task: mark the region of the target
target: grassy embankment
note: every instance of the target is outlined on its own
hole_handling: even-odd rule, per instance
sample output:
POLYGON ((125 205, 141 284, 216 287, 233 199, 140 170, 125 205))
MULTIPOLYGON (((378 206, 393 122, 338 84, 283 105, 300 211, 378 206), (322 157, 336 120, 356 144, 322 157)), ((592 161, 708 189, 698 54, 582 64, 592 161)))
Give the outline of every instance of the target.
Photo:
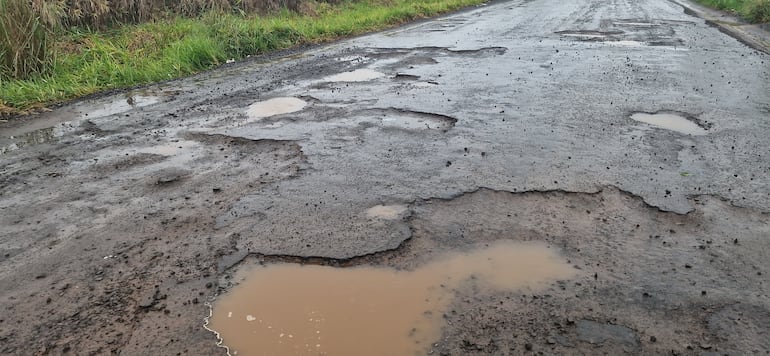
POLYGON ((695 0, 698 2, 710 7, 731 12, 736 14, 753 23, 765 23, 770 22, 770 0, 695 0))
POLYGON ((120 20, 102 26, 82 20, 105 21, 101 19, 82 17, 67 26, 45 18, 61 7, 34 12, 17 5, 28 0, 0 0, 0 114, 15 114, 76 97, 110 89, 129 87, 183 76, 211 68, 227 61, 303 44, 317 43, 374 30, 484 2, 484 0, 379 0, 345 1, 335 4, 312 1, 297 3, 296 11, 283 9, 260 15, 230 8, 213 11, 207 10, 198 15, 167 14, 144 23, 128 24, 120 20), (102 30, 89 30, 98 27, 102 30))

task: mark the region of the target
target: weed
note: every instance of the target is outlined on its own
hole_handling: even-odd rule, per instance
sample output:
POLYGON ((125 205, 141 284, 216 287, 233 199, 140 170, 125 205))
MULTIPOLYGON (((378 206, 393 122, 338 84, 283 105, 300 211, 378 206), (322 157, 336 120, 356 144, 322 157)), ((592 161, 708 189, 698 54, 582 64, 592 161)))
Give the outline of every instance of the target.
POLYGON ((50 67, 54 60, 49 50, 50 33, 46 29, 32 8, 32 4, 24 0, 0 0, 0 83, 6 78, 20 79, 35 73, 43 73, 50 67))

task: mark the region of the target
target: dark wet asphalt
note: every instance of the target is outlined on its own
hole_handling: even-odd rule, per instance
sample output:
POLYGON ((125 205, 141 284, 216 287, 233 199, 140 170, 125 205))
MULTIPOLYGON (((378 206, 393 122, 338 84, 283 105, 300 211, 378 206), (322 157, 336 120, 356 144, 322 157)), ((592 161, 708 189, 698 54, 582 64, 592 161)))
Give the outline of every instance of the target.
MULTIPOLYGON (((594 191, 608 184, 643 197, 646 202, 667 211, 689 212, 688 196, 707 194, 722 197, 736 205, 769 210, 768 155, 770 124, 770 59, 683 11, 682 7, 668 1, 553 1, 509 1, 406 27, 333 44, 274 61, 254 60, 180 81, 161 84, 142 92, 77 103, 45 115, 50 121, 69 121, 56 127, 66 139, 66 125, 78 125, 85 118, 101 130, 132 135, 128 147, 154 145, 178 139, 181 131, 193 131, 255 139, 297 140, 308 163, 300 176, 260 191, 248 191, 219 221, 245 236, 276 235, 269 242, 246 238, 241 242, 253 252, 348 257, 396 246, 406 235, 398 230, 385 240, 351 217, 381 203, 402 203, 432 197, 448 197, 483 187, 511 191, 547 190, 594 191), (706 136, 689 136, 630 120, 632 112, 676 111, 689 116, 709 130, 706 136), (300 97, 310 104, 302 111, 250 122, 244 114, 251 103, 275 97, 300 97), (359 68, 382 72, 383 77, 361 82, 325 82, 323 78, 359 68), (140 107, 119 105, 114 116, 102 104, 125 101, 125 95, 137 95, 140 107), (262 211, 269 205, 268 224, 249 224, 252 211, 262 211), (319 234, 330 237, 308 244, 304 241, 319 234)), ((100 150, 83 154, 100 156, 100 150)))
MULTIPOLYGON (((640 196, 651 205, 677 212, 690 211, 689 195, 714 194, 741 206, 770 209, 768 140, 770 100, 770 58, 725 35, 668 1, 518 1, 488 6, 454 16, 344 42, 310 52, 300 60, 299 72, 283 74, 271 90, 242 89, 202 107, 197 117, 221 115, 237 117, 251 101, 280 96, 306 97, 311 103, 304 111, 268 119, 269 123, 228 127, 218 123, 212 132, 251 138, 299 140, 310 167, 298 178, 278 184, 273 191, 245 195, 231 211, 236 215, 270 206, 272 226, 244 226, 245 236, 293 236, 272 241, 249 240, 243 245, 260 252, 347 257, 393 246, 401 234, 385 240, 347 217, 376 204, 408 202, 423 198, 450 196, 482 187, 511 191, 545 190, 592 191, 609 184, 640 196), (389 128, 371 124, 370 116, 406 116, 376 110, 395 110, 437 114, 456 118, 455 126, 447 130, 389 128), (631 112, 677 111, 692 116, 709 131, 699 138, 631 121, 631 112), (376 70, 387 76, 366 82, 344 83, 315 82, 330 73, 361 68, 376 70), (329 237, 308 247, 303 242, 317 234, 329 237), (336 221, 326 227, 307 229, 302 226, 317 226, 319 221, 336 221), (396 74, 408 74, 410 80, 399 80, 396 74)), ((263 77, 265 67, 249 65, 239 68, 241 80, 263 77)))

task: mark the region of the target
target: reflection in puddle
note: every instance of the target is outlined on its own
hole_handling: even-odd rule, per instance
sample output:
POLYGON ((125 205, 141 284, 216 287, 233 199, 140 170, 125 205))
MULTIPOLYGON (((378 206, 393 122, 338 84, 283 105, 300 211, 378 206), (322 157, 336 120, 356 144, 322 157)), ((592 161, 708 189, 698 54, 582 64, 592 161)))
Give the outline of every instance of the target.
POLYGON ((6 137, 11 143, 0 148, 0 155, 4 154, 29 146, 57 141, 61 138, 67 129, 72 129, 72 125, 68 122, 67 122, 51 127, 40 129, 24 133, 19 135, 6 137))
POLYGON ((407 207, 404 205, 378 205, 370 208, 366 211, 366 216, 369 218, 377 218, 387 220, 394 220, 399 218, 407 211, 407 207))
POLYGON ((89 112, 83 116, 91 118, 95 118, 108 116, 123 113, 131 110, 134 108, 148 106, 159 102, 160 98, 156 96, 130 95, 126 95, 125 97, 116 99, 109 103, 105 104, 100 108, 89 112))
POLYGON ((385 76, 384 74, 373 70, 367 69, 359 69, 353 71, 341 73, 324 78, 323 80, 327 82, 355 82, 366 81, 375 79, 380 78, 385 76))
POLYGON ((571 278, 576 271, 544 244, 501 241, 484 248, 465 253, 449 253, 413 271, 401 271, 384 268, 365 267, 337 268, 313 265, 281 264, 259 267, 249 272, 246 280, 215 302, 207 327, 216 332, 233 355, 424 355, 440 337, 444 312, 450 305, 457 289, 473 285, 483 291, 509 291, 525 288, 543 287, 554 280, 571 278))
POLYGON ((254 103, 247 110, 247 114, 251 121, 260 119, 276 115, 290 113, 299 111, 305 108, 308 103, 298 98, 290 97, 278 97, 254 103))
POLYGON ((685 134, 694 135, 706 135, 708 132, 700 126, 684 117, 673 113, 657 113, 653 114, 645 113, 635 113, 630 116, 633 120, 646 123, 651 125, 685 134))

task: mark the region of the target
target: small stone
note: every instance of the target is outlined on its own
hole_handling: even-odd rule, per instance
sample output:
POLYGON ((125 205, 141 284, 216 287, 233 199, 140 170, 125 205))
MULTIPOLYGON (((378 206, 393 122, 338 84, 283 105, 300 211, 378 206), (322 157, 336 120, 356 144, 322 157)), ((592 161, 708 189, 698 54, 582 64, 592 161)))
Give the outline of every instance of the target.
POLYGON ((530 343, 527 343, 524 345, 526 350, 528 351, 532 351, 533 347, 534 346, 530 343))
POLYGON ((657 340, 658 339, 654 336, 650 336, 650 342, 651 342, 655 343, 657 340))

